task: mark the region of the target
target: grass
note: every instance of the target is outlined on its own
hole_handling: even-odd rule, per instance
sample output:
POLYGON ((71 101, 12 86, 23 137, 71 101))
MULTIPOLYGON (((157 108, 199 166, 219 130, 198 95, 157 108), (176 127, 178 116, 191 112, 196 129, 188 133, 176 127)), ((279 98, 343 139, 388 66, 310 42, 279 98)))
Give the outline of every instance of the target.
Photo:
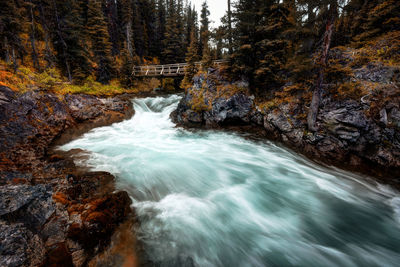
POLYGON ((104 85, 98 82, 97 83, 91 75, 85 80, 83 84, 78 85, 74 84, 65 83, 56 88, 53 92, 60 94, 83 94, 94 95, 109 96, 126 93, 133 93, 134 90, 128 89, 123 88, 117 80, 112 80, 109 85, 104 85))
POLYGON ((93 76, 90 76, 82 82, 78 84, 68 82, 60 73, 56 68, 49 68, 42 72, 35 71, 33 67, 24 66, 20 66, 16 72, 14 72, 11 65, 9 65, 3 61, 0 61, 0 86, 6 86, 17 92, 22 93, 34 90, 41 90, 63 95, 68 94, 84 94, 102 96, 111 96, 126 93, 130 93, 135 94, 143 92, 149 92, 156 88, 161 86, 159 79, 145 79, 140 81, 136 81, 132 88, 123 87, 117 79, 112 80, 109 84, 105 85, 97 82, 93 76))

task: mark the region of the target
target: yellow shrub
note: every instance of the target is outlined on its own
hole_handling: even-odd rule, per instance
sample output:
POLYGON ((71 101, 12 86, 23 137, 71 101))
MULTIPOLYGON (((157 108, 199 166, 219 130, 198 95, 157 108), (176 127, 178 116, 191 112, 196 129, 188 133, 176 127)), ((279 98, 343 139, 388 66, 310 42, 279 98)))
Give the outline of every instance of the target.
POLYGON ((347 83, 340 84, 340 85, 337 89, 336 94, 333 95, 337 97, 340 99, 350 98, 352 99, 359 100, 364 96, 368 94, 368 93, 365 89, 365 88, 361 83, 357 82, 345 82, 347 83))
POLYGON ((212 108, 208 105, 206 105, 204 95, 204 91, 202 90, 198 92, 193 92, 191 103, 191 109, 197 112, 200 112, 209 110, 212 108))
POLYGON ((54 68, 50 68, 45 71, 36 75, 35 80, 38 86, 42 89, 49 90, 54 89, 55 86, 63 82, 60 73, 54 68))
POLYGON ((162 80, 162 88, 167 91, 175 91, 175 82, 173 78, 166 78, 162 80))

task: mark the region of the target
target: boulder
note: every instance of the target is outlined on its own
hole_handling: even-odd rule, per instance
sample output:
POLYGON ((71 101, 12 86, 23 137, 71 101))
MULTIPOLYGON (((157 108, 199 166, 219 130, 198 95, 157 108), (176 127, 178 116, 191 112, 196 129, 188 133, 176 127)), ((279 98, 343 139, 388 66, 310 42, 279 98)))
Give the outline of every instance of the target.
POLYGON ((293 126, 292 125, 289 121, 288 119, 280 110, 276 109, 270 113, 268 113, 266 117, 267 121, 268 121, 281 132, 286 133, 290 132, 293 130, 293 126))
POLYGON ((212 113, 212 120, 219 124, 242 123, 250 123, 250 115, 252 111, 253 104, 253 100, 248 96, 244 94, 240 93, 226 99, 224 98, 219 98, 213 101, 211 115, 212 113))

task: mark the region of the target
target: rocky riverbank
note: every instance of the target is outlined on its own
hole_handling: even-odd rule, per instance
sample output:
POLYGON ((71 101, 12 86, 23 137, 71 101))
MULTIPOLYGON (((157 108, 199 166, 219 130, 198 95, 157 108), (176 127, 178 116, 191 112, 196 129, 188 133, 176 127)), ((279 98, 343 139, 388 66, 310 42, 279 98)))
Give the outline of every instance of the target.
POLYGON ((102 172, 87 172, 77 169, 69 155, 51 152, 51 147, 98 126, 106 125, 126 119, 133 115, 133 107, 128 97, 101 98, 83 95, 70 95, 62 96, 37 91, 19 94, 6 87, 0 87, 0 266, 84 266, 89 264, 93 257, 99 254, 109 246, 111 238, 120 224, 124 222, 132 212, 130 207, 131 201, 126 192, 115 192, 113 175, 102 172))
POLYGON ((171 116, 178 125, 190 127, 196 127, 219 128, 229 126, 236 126, 251 132, 262 130, 264 136, 281 142, 297 151, 306 155, 312 159, 320 161, 375 176, 399 188, 400 184, 400 95, 397 84, 399 71, 394 68, 387 68, 380 66, 368 66, 355 71, 357 80, 368 82, 376 82, 385 86, 385 91, 371 91, 368 95, 357 100, 349 98, 339 99, 327 93, 320 108, 317 124, 319 129, 316 133, 308 130, 306 119, 307 108, 306 103, 283 101, 266 108, 257 105, 255 98, 247 93, 245 82, 229 83, 216 71, 194 77, 194 86, 187 90, 177 109, 171 116))

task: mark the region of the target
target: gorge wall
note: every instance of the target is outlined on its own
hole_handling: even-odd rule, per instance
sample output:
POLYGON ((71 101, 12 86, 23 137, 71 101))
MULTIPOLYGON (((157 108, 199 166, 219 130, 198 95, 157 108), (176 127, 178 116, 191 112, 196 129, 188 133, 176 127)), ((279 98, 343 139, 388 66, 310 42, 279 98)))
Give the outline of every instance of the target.
POLYGON ((58 142, 68 140, 94 127, 121 121, 134 115, 131 101, 125 97, 104 98, 82 95, 58 95, 35 91, 18 94, 3 85, 0 90, 0 266, 84 266, 96 255, 100 253, 109 245, 111 237, 120 223, 124 222, 132 211, 130 207, 131 201, 126 192, 115 192, 114 177, 107 173, 100 172, 92 173, 77 169, 70 156, 51 152, 51 147, 58 142))

